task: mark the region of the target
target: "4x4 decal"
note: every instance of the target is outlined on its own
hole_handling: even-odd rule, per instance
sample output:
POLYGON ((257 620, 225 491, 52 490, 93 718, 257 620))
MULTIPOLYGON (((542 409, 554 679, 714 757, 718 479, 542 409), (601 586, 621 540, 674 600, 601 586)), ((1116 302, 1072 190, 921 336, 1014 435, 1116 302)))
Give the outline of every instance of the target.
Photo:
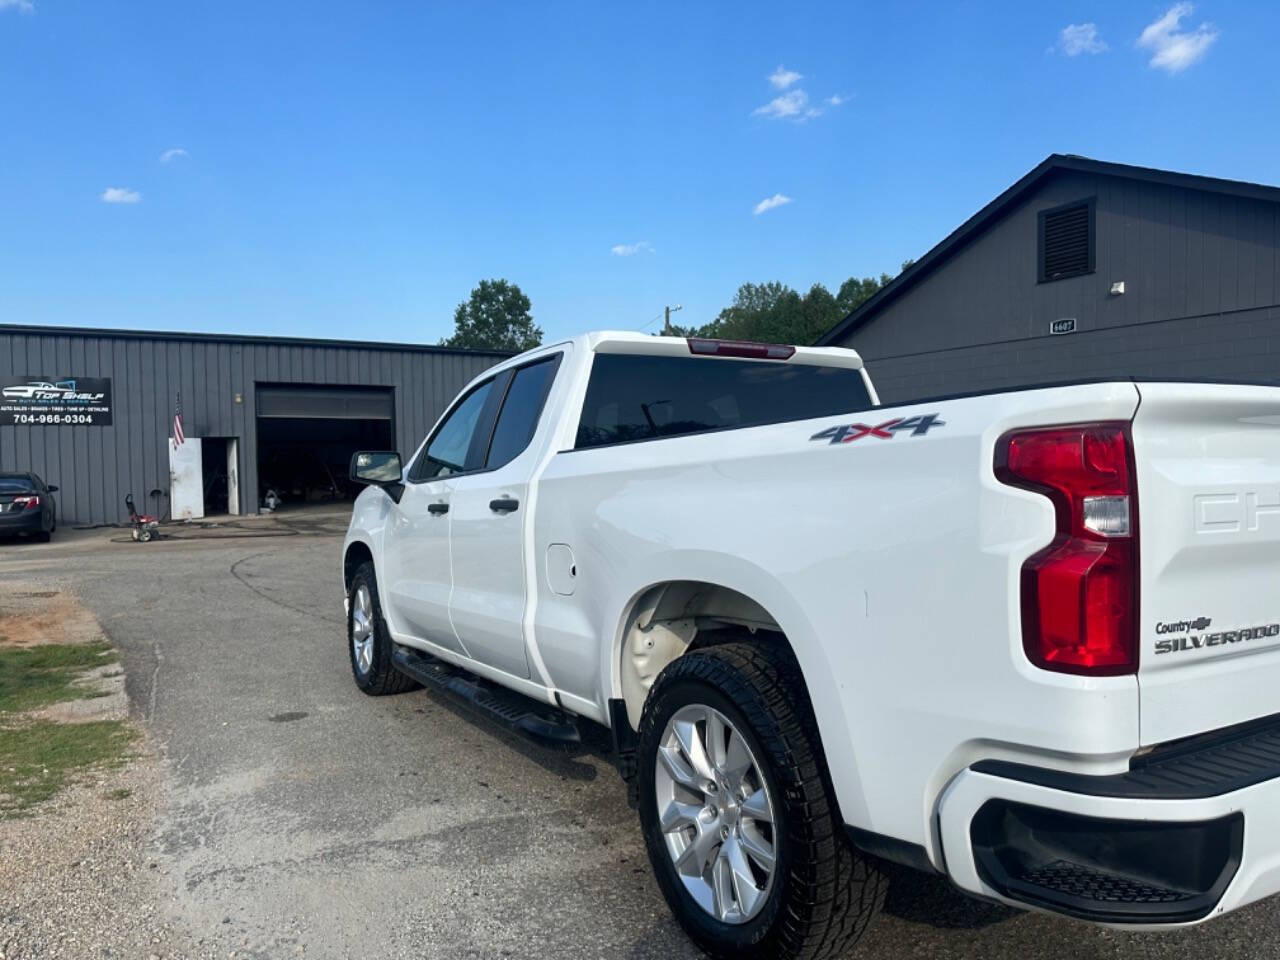
POLYGON ((909 431, 911 436, 924 436, 931 428, 945 426, 945 422, 938 419, 939 414, 928 414, 902 418, 895 418, 874 426, 861 423, 846 424, 828 428, 812 436, 810 441, 827 440, 830 444, 847 443, 869 436, 881 439, 892 439, 898 432, 909 431))

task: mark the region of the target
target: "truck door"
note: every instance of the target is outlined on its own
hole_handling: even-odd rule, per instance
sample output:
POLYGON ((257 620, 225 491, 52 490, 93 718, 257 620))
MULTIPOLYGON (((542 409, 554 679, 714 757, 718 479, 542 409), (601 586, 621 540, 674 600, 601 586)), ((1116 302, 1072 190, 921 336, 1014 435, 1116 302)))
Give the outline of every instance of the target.
POLYGON ((450 555, 450 508, 456 477, 475 465, 487 446, 496 378, 489 378, 461 397, 438 425, 407 472, 405 488, 399 504, 390 504, 384 531, 384 560, 381 572, 383 600, 393 629, 466 655, 458 643, 449 618, 449 599, 452 586, 450 555))
POLYGON ((527 494, 537 455, 534 439, 539 419, 562 356, 560 352, 501 374, 495 387, 504 393, 481 469, 456 479, 450 501, 450 528, 453 580, 450 608, 453 626, 459 640, 473 658, 521 678, 530 677, 523 627, 526 596, 524 545, 532 529, 527 494))

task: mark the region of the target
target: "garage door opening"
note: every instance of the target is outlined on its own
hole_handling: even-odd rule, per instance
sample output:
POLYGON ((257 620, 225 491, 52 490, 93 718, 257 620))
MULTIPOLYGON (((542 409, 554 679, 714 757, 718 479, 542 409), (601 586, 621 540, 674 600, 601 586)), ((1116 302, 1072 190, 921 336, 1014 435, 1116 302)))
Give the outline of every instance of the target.
POLYGON ((265 506, 272 493, 281 505, 350 501, 361 488, 348 481, 348 469, 352 453, 362 449, 394 449, 393 404, 390 388, 259 386, 257 395, 258 503, 265 506))

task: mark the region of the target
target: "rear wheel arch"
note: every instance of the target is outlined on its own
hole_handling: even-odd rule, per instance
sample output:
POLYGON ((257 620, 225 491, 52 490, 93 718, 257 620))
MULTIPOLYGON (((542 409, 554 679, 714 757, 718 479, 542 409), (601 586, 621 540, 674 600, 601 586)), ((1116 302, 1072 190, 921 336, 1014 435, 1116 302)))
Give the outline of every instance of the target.
POLYGON ((631 727, 638 730, 645 700, 654 680, 667 665, 690 651, 746 637, 786 647, 794 657, 787 634, 772 613, 745 593, 720 584, 695 580, 671 580, 650 585, 634 595, 623 617, 612 655, 616 671, 614 688, 625 702, 631 727))
POLYGON ((720 644, 744 641, 785 651, 797 668, 795 673, 816 719, 820 743, 826 756, 836 758, 842 772, 830 771, 840 808, 855 818, 849 821, 866 827, 865 800, 855 773, 858 753, 847 713, 848 698, 856 696, 856 689, 836 677, 827 651, 812 629, 803 609, 787 607, 788 595, 754 585, 749 572, 733 586, 703 580, 677 579, 655 582, 633 594, 619 623, 612 648, 608 652, 612 666, 611 695, 624 701, 626 717, 633 731, 639 731, 649 690, 663 669, 689 652, 720 644), (773 599, 765 604, 755 599, 768 593, 773 599), (654 647, 642 650, 640 644, 651 640, 654 647))

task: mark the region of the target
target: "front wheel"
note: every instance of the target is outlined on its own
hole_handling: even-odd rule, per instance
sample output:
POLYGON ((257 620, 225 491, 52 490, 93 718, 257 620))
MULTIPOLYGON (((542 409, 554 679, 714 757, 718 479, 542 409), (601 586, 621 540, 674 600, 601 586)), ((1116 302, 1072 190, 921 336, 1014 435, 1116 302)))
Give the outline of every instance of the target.
POLYGON ((674 661, 657 678, 647 699, 639 739, 640 816, 649 857, 668 905, 691 938, 713 957, 812 958, 842 955, 862 934, 884 901, 885 878, 848 843, 834 802, 815 721, 796 663, 786 649, 745 641, 697 650, 674 661))
POLYGON ((348 598, 347 635, 352 672, 356 684, 364 693, 374 696, 404 692, 416 686, 413 680, 396 669, 392 660, 394 645, 382 615, 373 563, 366 563, 360 565, 351 581, 348 598))

